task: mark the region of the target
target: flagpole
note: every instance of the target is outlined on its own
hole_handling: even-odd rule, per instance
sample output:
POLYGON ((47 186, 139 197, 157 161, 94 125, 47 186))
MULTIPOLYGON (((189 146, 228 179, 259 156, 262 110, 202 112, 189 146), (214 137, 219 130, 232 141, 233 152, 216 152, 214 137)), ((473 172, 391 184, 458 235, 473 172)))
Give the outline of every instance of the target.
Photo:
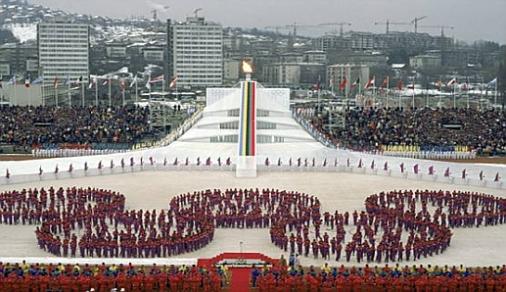
MULTIPOLYGON (((138 81, 136 78, 135 83, 135 90, 136 94, 135 95, 135 100, 137 104, 138 102, 138 81)), ((137 76, 136 77, 137 79, 137 76)))
POLYGON ((319 89, 320 85, 318 85, 317 100, 317 115, 319 115, 320 111, 320 87, 319 89))
POLYGON ((56 87, 54 88, 55 92, 55 102, 57 108, 58 106, 58 85, 56 82, 56 87))
POLYGON ((45 104, 45 98, 44 93, 45 95, 44 86, 44 77, 42 76, 43 79, 41 85, 41 89, 42 101, 42 105, 44 108, 45 104))
POLYGON ((28 87, 28 96, 29 94, 28 106, 31 107, 32 99, 32 92, 31 87, 32 86, 28 87))
MULTIPOLYGON (((351 91, 351 87, 352 86, 348 87, 348 83, 347 85, 346 83, 344 91, 345 90, 346 107, 346 111, 350 110, 349 109, 349 99, 351 91)), ((349 68, 349 66, 348 66, 343 69, 343 75, 345 75, 345 78, 349 79, 351 84, 351 71, 349 68), (349 70, 346 70, 347 69, 349 70)))
POLYGON ((467 105, 467 109, 471 108, 470 107, 470 101, 468 84, 470 83, 466 83, 466 91, 467 105))
POLYGON ((122 93, 122 105, 125 106, 125 84, 123 84, 122 93))
POLYGON ((416 109, 415 108, 415 76, 413 76, 413 87, 412 102, 412 110, 416 109))
POLYGON ((372 107, 374 110, 376 103, 376 91, 375 80, 375 76, 373 76, 373 102, 372 107))
POLYGON ((427 83, 426 86, 426 93, 425 91, 426 95, 426 108, 429 108, 429 94, 428 92, 429 88, 428 90, 429 85, 427 79, 425 79, 427 83))
MULTIPOLYGON (((153 126, 152 116, 151 99, 152 101, 151 85, 150 83, 149 90, 149 98, 148 102, 149 112, 150 126, 150 130, 151 130, 153 126)), ((149 84, 149 81, 148 82, 149 84)))
POLYGON ((454 83, 453 86, 453 108, 456 109, 456 88, 455 84, 457 83, 454 83))
MULTIPOLYGON (((14 83, 14 99, 16 102, 17 104, 18 98, 18 83, 16 83, 18 82, 14 83)), ((12 106, 12 98, 9 97, 10 100, 9 101, 10 106, 12 106)))
MULTIPOLYGON (((81 83, 81 93, 82 103, 82 107, 86 106, 85 105, 85 95, 84 80, 82 80, 81 83)), ((88 82, 89 84, 89 81, 88 82)))
MULTIPOLYGON (((15 81, 14 86, 14 100, 18 101, 17 100, 17 81, 15 81)), ((12 99, 10 96, 9 101, 11 107, 12 105, 12 99)))
POLYGON ((112 105, 112 80, 110 77, 108 81, 109 89, 108 87, 109 95, 109 107, 113 106, 112 105))
POLYGON ((439 80, 438 83, 439 99, 438 109, 440 107, 442 107, 442 90, 441 92, 442 86, 442 82, 439 82, 442 80, 439 80))
POLYGON ((388 110, 389 107, 389 86, 390 80, 388 75, 387 77, 387 81, 386 96, 387 102, 386 106, 388 110))
POLYGON ((96 78, 94 79, 95 85, 95 104, 97 108, 99 104, 98 97, 98 78, 96 78))
POLYGON ((71 84, 70 79, 67 75, 68 91, 69 106, 71 109, 72 105, 72 101, 71 90, 71 84))
POLYGON ((495 84, 495 88, 494 103, 494 109, 496 105, 497 105, 498 91, 498 81, 496 76, 495 84))
POLYGON ((397 88, 399 89, 398 94, 398 101, 399 109, 403 108, 402 107, 401 93, 402 87, 402 86, 402 85, 398 87, 401 87, 401 88, 397 88))

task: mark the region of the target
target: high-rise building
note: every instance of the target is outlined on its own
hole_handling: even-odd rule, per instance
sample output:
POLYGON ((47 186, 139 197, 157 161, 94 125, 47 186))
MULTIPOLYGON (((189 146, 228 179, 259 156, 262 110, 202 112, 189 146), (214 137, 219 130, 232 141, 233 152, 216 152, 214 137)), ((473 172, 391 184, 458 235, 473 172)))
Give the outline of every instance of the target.
POLYGON ((167 78, 174 76, 178 77, 177 87, 186 87, 201 88, 213 86, 220 86, 223 82, 223 29, 220 24, 209 22, 202 17, 188 17, 185 22, 177 22, 173 23, 169 19, 167 24, 168 42, 167 78))
POLYGON ((89 57, 90 37, 89 26, 85 24, 74 23, 57 20, 55 21, 39 23, 37 27, 38 51, 39 64, 40 70, 44 79, 44 83, 48 84, 52 83, 56 80, 62 81, 66 79, 75 80, 82 77, 84 82, 87 82, 89 77, 89 57))

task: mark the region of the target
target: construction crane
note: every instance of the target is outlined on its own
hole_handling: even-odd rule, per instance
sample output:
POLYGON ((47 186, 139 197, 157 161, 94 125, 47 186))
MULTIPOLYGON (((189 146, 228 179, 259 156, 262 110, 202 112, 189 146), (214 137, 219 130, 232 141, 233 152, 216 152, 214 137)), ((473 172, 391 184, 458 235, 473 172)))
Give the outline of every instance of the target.
POLYGON ((292 23, 294 24, 275 26, 267 26, 263 28, 268 29, 274 29, 278 35, 280 30, 292 30, 293 32, 293 37, 296 38, 297 34, 297 28, 308 28, 317 27, 314 25, 301 25, 296 23, 292 23))
POLYGON ((194 10, 193 13, 196 19, 198 17, 198 13, 203 10, 202 8, 198 8, 194 10))
POLYGON ((388 20, 387 18, 386 22, 375 22, 374 25, 385 25, 386 27, 386 34, 389 34, 390 30, 390 26, 393 25, 411 25, 411 23, 405 22, 390 22, 389 18, 388 20))
MULTIPOLYGON (((155 21, 155 23, 158 19, 158 10, 156 9, 152 9, 154 10, 151 10, 153 21, 155 21)), ((165 6, 160 6, 161 9, 163 9, 162 13, 167 11, 170 7, 167 5, 165 6)))
POLYGON ((419 26, 422 28, 439 28, 441 31, 441 37, 445 37, 445 29, 448 29, 453 30, 454 28, 453 26, 443 25, 425 25, 423 26, 419 26))
POLYGON ((411 22, 411 24, 414 24, 414 29, 415 35, 418 31, 418 22, 422 20, 427 18, 427 16, 421 16, 423 17, 418 17, 414 18, 411 22))
POLYGON ((339 29, 341 38, 344 34, 344 26, 351 26, 352 24, 348 22, 336 22, 332 23, 322 23, 317 26, 338 26, 341 28, 339 29))

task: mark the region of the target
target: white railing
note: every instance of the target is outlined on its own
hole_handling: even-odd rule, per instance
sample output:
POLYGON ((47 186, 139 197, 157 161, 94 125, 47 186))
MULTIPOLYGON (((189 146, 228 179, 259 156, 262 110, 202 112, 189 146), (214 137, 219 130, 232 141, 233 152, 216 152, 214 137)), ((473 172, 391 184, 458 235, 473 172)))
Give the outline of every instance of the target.
POLYGON ((88 149, 32 149, 32 156, 35 158, 50 158, 73 157, 88 156, 105 155, 121 153, 125 153, 130 150, 120 150, 106 149, 102 150, 88 149))
MULTIPOLYGON (((458 164, 442 162, 422 161, 400 162, 403 160, 386 160, 377 155, 376 160, 370 158, 364 159, 351 156, 347 158, 285 158, 266 158, 262 161, 258 160, 258 171, 277 171, 288 172, 292 171, 303 172, 349 172, 361 174, 378 175, 436 182, 502 189, 506 187, 503 183, 503 177, 506 177, 506 167, 458 164)), ((28 174, 22 174, 18 175, 9 169, 0 169, 0 184, 10 184, 34 181, 39 181, 127 173, 143 171, 230 171, 235 170, 235 158, 176 158, 156 160, 151 157, 130 157, 118 157, 108 160, 101 160, 93 156, 93 164, 81 161, 64 165, 46 159, 46 163, 28 174)))
POLYGON ((202 118, 203 114, 203 109, 199 109, 188 119, 184 121, 184 123, 179 126, 176 130, 171 132, 171 133, 161 140, 154 145, 153 147, 162 147, 170 145, 172 143, 178 139, 183 135, 191 128, 202 118))
POLYGON ((294 111, 292 111, 292 116, 299 124, 302 127, 316 140, 325 146, 329 148, 336 149, 337 147, 332 141, 325 137, 325 135, 320 131, 313 127, 313 125, 307 120, 301 116, 300 116, 294 111))
POLYGON ((474 151, 466 152, 444 151, 446 152, 423 151, 405 152, 407 151, 384 151, 377 153, 386 156, 398 157, 407 158, 422 159, 439 160, 469 160, 477 158, 477 153, 474 151))

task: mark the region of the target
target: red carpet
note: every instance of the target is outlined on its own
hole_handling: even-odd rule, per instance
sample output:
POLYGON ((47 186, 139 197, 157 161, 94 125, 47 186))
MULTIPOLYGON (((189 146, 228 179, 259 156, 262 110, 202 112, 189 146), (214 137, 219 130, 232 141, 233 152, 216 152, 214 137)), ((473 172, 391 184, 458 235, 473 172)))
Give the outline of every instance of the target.
POLYGON ((250 282, 251 268, 230 268, 231 277, 230 290, 228 291, 239 292, 248 292, 249 290, 250 282))

